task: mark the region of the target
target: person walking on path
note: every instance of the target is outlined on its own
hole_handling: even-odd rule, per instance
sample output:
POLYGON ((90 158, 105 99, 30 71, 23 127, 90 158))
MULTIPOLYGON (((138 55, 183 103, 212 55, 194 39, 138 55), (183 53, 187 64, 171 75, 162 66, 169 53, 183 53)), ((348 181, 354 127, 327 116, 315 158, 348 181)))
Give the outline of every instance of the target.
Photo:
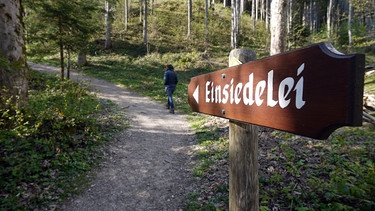
POLYGON ((164 80, 165 90, 168 96, 167 101, 168 99, 167 108, 168 109, 170 109, 170 113, 174 114, 174 108, 175 108, 172 96, 176 88, 177 82, 178 84, 178 79, 177 75, 174 70, 174 68, 172 65, 168 64, 166 67, 166 71, 164 73, 164 80))

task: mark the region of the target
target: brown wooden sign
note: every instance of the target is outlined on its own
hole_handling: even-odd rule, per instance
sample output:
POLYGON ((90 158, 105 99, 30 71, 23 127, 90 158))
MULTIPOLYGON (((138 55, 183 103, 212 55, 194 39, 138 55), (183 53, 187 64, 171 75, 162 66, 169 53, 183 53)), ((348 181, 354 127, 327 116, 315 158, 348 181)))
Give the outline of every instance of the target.
POLYGON ((336 129, 342 126, 362 126, 362 113, 365 58, 363 54, 354 54, 344 55, 337 51, 328 43, 319 43, 308 47, 240 65, 191 78, 188 90, 188 100, 192 110, 198 112, 282 130, 312 138, 325 139, 336 129))

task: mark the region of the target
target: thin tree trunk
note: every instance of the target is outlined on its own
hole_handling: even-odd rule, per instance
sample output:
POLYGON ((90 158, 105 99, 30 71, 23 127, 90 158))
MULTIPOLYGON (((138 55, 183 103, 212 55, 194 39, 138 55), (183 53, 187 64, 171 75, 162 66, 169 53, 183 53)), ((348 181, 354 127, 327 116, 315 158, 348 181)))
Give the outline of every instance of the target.
POLYGON ((232 13, 232 24, 231 41, 231 48, 234 49, 238 47, 239 26, 240 22, 239 24, 240 3, 239 0, 233 0, 231 1, 232 13))
POLYGON ((70 47, 68 47, 67 50, 67 60, 68 58, 67 67, 67 79, 70 79, 71 62, 71 58, 70 47))
POLYGON ((289 0, 291 1, 287 1, 288 6, 286 7, 288 8, 287 15, 288 19, 287 26, 287 34, 290 36, 287 36, 288 42, 288 49, 290 49, 292 44, 290 40, 290 39, 293 35, 292 32, 293 34, 292 26, 293 28, 292 24, 293 18, 293 0, 289 0))
POLYGON ((255 18, 256 8, 255 4, 255 0, 252 0, 252 7, 251 16, 254 20, 255 18))
POLYGON ((191 34, 191 28, 192 12, 192 0, 188 0, 188 29, 187 36, 189 37, 191 34))
POLYGON ((143 22, 143 18, 142 17, 143 13, 142 10, 143 10, 142 7, 143 9, 142 4, 143 6, 142 2, 146 0, 139 0, 139 6, 140 10, 139 15, 139 22, 142 23, 143 22))
POLYGON ((129 14, 129 0, 125 0, 124 3, 124 14, 125 26, 125 30, 129 29, 128 28, 129 14))
POLYGON ((255 7, 256 5, 255 12, 255 20, 258 20, 259 8, 259 0, 255 0, 255 7))
POLYGON ((266 18, 265 16, 266 22, 266 27, 267 31, 269 29, 270 15, 270 0, 266 0, 266 18))
POLYGON ((348 20, 348 35, 349 47, 353 46, 352 45, 352 30, 351 25, 353 12, 353 8, 351 2, 352 1, 349 1, 348 20))
POLYGON ((60 37, 59 40, 60 59, 61 76, 61 80, 64 80, 65 71, 64 68, 64 45, 62 35, 63 35, 63 31, 61 21, 62 23, 61 17, 57 17, 59 18, 59 22, 58 24, 60 37))
POLYGON ((208 10, 209 6, 208 3, 209 5, 209 0, 205 0, 205 42, 207 47, 208 37, 208 18, 209 14, 208 10))
POLYGON ((143 0, 143 18, 144 16, 143 21, 143 43, 146 44, 148 43, 147 34, 148 34, 147 31, 147 19, 148 11, 147 4, 147 0, 143 0))
POLYGON ((327 10, 327 37, 329 41, 331 37, 332 18, 332 11, 334 7, 334 3, 333 1, 335 0, 329 0, 329 4, 327 10))
POLYGON ((105 1, 105 20, 106 30, 105 45, 105 49, 110 49, 112 45, 111 40, 111 30, 112 28, 111 7, 108 1, 105 1))
POLYGON ((150 0, 150 14, 153 15, 154 9, 154 0, 150 0))

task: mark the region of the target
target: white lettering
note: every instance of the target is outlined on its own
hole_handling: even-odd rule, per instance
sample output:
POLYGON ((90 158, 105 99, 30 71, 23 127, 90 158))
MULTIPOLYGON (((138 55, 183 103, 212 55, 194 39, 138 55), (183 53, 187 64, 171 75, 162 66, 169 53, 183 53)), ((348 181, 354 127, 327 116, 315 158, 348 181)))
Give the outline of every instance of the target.
POLYGON ((242 90, 242 85, 243 85, 242 83, 238 83, 235 89, 235 103, 238 104, 240 103, 241 99, 240 95, 242 90))
MULTIPOLYGON (((295 87, 294 91, 296 91, 296 100, 295 104, 297 109, 301 109, 305 104, 306 103, 303 99, 303 90, 304 80, 303 76, 302 76, 297 83, 295 87)), ((299 76, 302 72, 304 69, 304 63, 298 68, 297 72, 297 76, 299 76)))
POLYGON ((207 81, 205 87, 205 94, 206 92, 205 98, 205 102, 208 103, 210 102, 210 98, 209 97, 210 93, 209 88, 208 88, 211 82, 209 81, 207 81))
POLYGON ((211 95, 211 103, 213 103, 215 99, 214 93, 215 95, 214 88, 214 84, 215 83, 211 82, 211 93, 210 91, 211 95))
POLYGON ((221 86, 219 85, 215 87, 215 103, 221 103, 221 86))
POLYGON ((229 86, 227 83, 225 86, 224 84, 223 92, 223 96, 224 96, 222 100, 222 103, 225 104, 228 102, 229 96, 228 90, 229 86))
POLYGON ((268 86, 267 91, 267 106, 274 107, 276 104, 277 106, 278 101, 273 100, 273 72, 275 71, 271 70, 268 74, 268 78, 267 85, 268 86))
POLYGON ((252 106, 254 103, 258 106, 262 106, 265 99, 267 106, 274 107, 278 104, 281 108, 285 108, 290 105, 293 97, 295 96, 295 108, 300 109, 307 103, 304 99, 304 78, 302 74, 306 65, 303 63, 297 70, 296 77, 288 77, 282 80, 277 88, 279 89, 274 94, 274 80, 275 70, 268 71, 267 80, 261 80, 256 84, 254 84, 254 73, 251 73, 248 78, 248 82, 244 84, 240 82, 236 84, 233 77, 228 84, 220 85, 216 85, 211 81, 207 81, 205 85, 205 103, 234 104, 240 104, 241 102, 245 105, 252 106))
POLYGON ((231 79, 230 86, 230 104, 233 104, 234 100, 234 95, 233 97, 234 92, 233 83, 234 79, 231 79))
POLYGON ((249 82, 246 83, 243 89, 244 89, 243 94, 243 100, 245 105, 252 105, 254 103, 253 94, 253 86, 254 76, 252 72, 249 76, 249 82))
POLYGON ((294 84, 294 79, 290 77, 289 77, 285 79, 280 83, 279 88, 278 96, 279 100, 279 104, 281 108, 284 108, 288 106, 290 102, 290 99, 287 99, 288 96, 292 89, 292 87, 294 84), (285 90, 286 86, 288 88, 285 90))
POLYGON ((263 99, 260 98, 264 91, 266 87, 266 81, 263 80, 259 82, 256 87, 255 92, 255 99, 256 105, 260 106, 263 102, 263 99))

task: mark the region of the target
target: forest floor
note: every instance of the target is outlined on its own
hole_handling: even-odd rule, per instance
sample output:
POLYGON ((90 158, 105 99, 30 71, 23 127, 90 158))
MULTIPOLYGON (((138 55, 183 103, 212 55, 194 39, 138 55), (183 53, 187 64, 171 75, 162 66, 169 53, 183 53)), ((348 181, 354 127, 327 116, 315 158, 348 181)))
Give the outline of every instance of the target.
MULTIPOLYGON (((104 149, 106 157, 97 172, 93 172, 87 189, 81 194, 68 199, 66 203, 60 205, 58 209, 71 211, 76 210, 108 210, 182 210, 186 199, 186 195, 196 188, 192 171, 194 163, 194 146, 196 142, 195 136, 186 119, 186 115, 180 114, 177 109, 176 114, 170 114, 168 110, 161 104, 111 83, 73 72, 70 78, 75 81, 83 81, 90 84, 100 98, 111 100, 124 110, 130 121, 130 127, 118 133, 112 141, 104 149)), ((32 69, 54 74, 59 74, 59 68, 30 63, 32 69)))

